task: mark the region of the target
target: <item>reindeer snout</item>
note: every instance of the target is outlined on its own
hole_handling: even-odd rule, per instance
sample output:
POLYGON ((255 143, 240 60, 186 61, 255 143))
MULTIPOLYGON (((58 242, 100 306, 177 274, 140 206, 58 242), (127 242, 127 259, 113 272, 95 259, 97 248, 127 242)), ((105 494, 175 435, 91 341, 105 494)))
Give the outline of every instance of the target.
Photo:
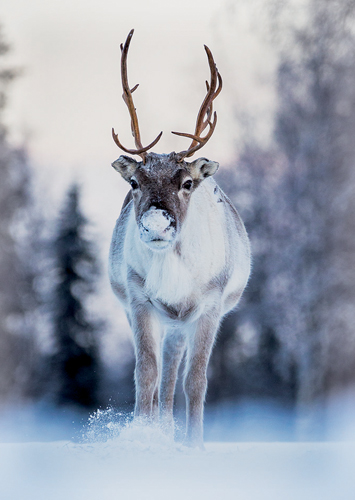
POLYGON ((151 207, 147 212, 145 212, 141 218, 139 226, 141 240, 153 248, 166 248, 172 241, 175 235, 175 220, 166 210, 156 209, 155 207, 151 207))
POLYGON ((152 208, 145 212, 141 219, 141 225, 144 231, 151 233, 162 234, 171 228, 173 220, 171 216, 166 212, 168 211, 152 208))

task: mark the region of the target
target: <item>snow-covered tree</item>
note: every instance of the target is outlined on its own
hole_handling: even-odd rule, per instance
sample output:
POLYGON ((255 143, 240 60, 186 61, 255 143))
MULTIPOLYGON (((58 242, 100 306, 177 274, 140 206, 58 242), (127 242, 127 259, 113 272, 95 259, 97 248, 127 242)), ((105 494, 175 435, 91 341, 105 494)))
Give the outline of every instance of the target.
POLYGON ((301 406, 308 406, 323 398, 333 384, 337 385, 340 379, 351 379, 355 360, 354 310, 355 288, 355 273, 354 268, 355 242, 353 226, 355 179, 354 174, 355 150, 353 138, 355 131, 355 88, 353 84, 355 74, 354 43, 355 4, 350 0, 310 0, 303 14, 304 23, 288 31, 289 43, 281 53, 278 77, 279 105, 276 126, 277 143, 287 159, 288 167, 278 189, 279 210, 275 212, 275 240, 278 246, 275 272, 268 284, 275 297, 274 314, 279 316, 277 323, 277 334, 289 356, 295 359, 298 369, 298 401, 301 406))

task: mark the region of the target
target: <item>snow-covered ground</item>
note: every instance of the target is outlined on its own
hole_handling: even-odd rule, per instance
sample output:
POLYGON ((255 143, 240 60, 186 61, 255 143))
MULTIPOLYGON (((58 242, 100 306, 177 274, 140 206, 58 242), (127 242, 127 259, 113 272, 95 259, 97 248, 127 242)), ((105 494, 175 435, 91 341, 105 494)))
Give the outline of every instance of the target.
MULTIPOLYGON (((16 443, 0 443, 0 500, 151 500, 203 500, 272 500, 353 500, 355 496, 355 443, 343 442, 303 443, 275 442, 233 443, 207 442, 205 451, 192 450, 169 440, 157 426, 128 424, 117 425, 111 438, 105 441, 98 441, 95 426, 87 429, 84 441, 80 444, 68 441, 16 443)), ((106 425, 110 431, 110 421, 106 425)))
POLYGON ((141 443, 133 442, 122 447, 118 442, 110 442, 103 445, 79 445, 68 442, 5 444, 0 445, 0 499, 5 500, 82 500, 111 500, 115 499, 136 500, 152 499, 159 500, 203 499, 284 500, 353 500, 355 496, 355 479, 354 475, 355 455, 355 446, 325 443, 207 443, 205 452, 193 451, 177 447, 166 447, 162 446, 142 449, 141 443))

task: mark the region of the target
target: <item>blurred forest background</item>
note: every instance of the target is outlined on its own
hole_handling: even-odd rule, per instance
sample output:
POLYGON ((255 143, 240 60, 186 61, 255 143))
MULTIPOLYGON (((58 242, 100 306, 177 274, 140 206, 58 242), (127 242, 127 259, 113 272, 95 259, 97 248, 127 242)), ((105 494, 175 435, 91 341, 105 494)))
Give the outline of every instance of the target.
MULTIPOLYGON (((206 421, 212 422, 241 405, 243 401, 268 402, 296 416, 297 425, 305 437, 322 437, 322 412, 329 400, 353 388, 355 383, 355 87, 355 4, 353 0, 307 0, 299 12, 291 2, 270 2, 267 44, 271 44, 277 57, 275 87, 276 103, 271 144, 265 147, 256 134, 258 116, 248 116, 235 102, 235 120, 243 131, 242 145, 236 146, 235 161, 220 170, 217 180, 230 197, 241 214, 251 239, 253 258, 252 276, 239 309, 224 319, 210 363, 206 421)), ((0 32, 0 410, 33 406, 85 416, 96 409, 111 406, 120 411, 131 411, 134 403, 133 350, 128 346, 124 364, 114 371, 106 362, 101 341, 107 326, 104 318, 93 312, 91 307, 99 291, 97 284, 106 268, 90 232, 90 223, 82 212, 80 183, 69 186, 60 211, 54 219, 46 217, 32 187, 31 162, 25 147, 16 149, 10 144, 3 116, 9 87, 17 77, 17 71, 2 62, 9 48, 0 32)), ((180 388, 176 398, 177 409, 184 407, 180 388)))

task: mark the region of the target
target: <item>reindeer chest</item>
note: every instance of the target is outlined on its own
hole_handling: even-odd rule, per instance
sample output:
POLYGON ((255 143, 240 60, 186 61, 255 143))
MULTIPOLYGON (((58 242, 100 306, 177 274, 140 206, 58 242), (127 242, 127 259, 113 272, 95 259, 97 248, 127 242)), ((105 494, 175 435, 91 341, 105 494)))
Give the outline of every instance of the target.
POLYGON ((150 263, 144 282, 144 294, 164 319, 169 321, 173 320, 185 322, 191 321, 200 316, 207 304, 211 299, 211 292, 206 292, 208 285, 219 271, 219 267, 222 267, 224 262, 220 261, 220 266, 213 265, 209 260, 200 255, 200 259, 194 258, 187 259, 175 252, 170 252, 162 256, 154 256, 150 263))
POLYGON ((174 252, 169 252, 164 255, 154 255, 146 268, 144 290, 145 294, 151 300, 160 302, 169 305, 173 308, 178 309, 185 303, 189 303, 197 299, 203 279, 203 273, 197 269, 193 269, 192 263, 184 261, 179 255, 174 252))

